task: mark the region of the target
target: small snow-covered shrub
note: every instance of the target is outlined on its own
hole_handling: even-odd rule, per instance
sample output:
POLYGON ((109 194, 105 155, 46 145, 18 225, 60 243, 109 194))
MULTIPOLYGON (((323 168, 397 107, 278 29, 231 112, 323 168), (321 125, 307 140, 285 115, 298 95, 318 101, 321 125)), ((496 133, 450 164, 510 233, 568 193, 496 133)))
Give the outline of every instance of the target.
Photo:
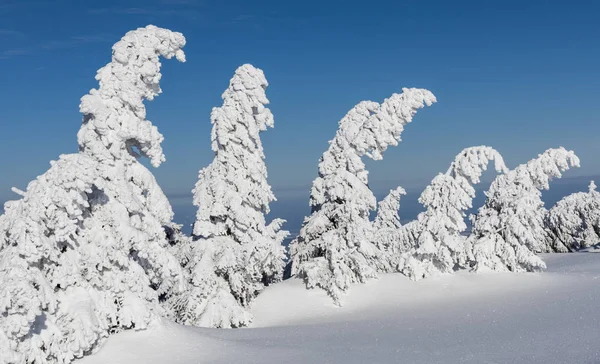
POLYGON ((591 181, 588 192, 578 192, 565 197, 558 202, 555 206, 551 208, 545 218, 545 222, 546 226, 549 230, 549 247, 556 252, 569 252, 591 247, 600 243, 600 194, 596 189, 595 181, 591 181))

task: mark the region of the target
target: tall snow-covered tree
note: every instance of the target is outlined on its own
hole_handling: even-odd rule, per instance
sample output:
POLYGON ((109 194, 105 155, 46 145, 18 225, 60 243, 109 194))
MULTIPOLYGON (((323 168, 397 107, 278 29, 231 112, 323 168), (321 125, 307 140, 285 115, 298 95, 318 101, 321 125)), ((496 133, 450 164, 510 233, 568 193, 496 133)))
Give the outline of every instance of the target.
POLYGON ((361 158, 365 155, 375 160, 380 160, 389 145, 397 145, 405 125, 410 122, 417 110, 437 101, 432 93, 424 89, 404 88, 402 93, 393 95, 382 103, 363 101, 350 110, 340 121, 338 130, 328 149, 320 159, 318 177, 313 183, 310 200, 312 214, 305 219, 299 235, 290 245, 292 275, 303 278, 308 288, 320 287, 327 291, 336 303, 340 304, 341 294, 346 291, 351 283, 362 282, 376 276, 377 265, 382 253, 373 243, 373 228, 368 214, 375 209, 376 200, 368 185, 368 173, 361 158))
POLYGON ((269 205, 275 198, 267 181, 267 171, 260 132, 274 126, 273 114, 266 106, 269 102, 265 93, 268 83, 262 70, 246 64, 237 69, 227 89, 222 96, 224 105, 213 109, 211 116, 212 129, 212 149, 215 154, 213 162, 199 172, 199 179, 194 190, 194 203, 198 208, 193 230, 193 239, 186 268, 190 272, 189 287, 183 295, 172 300, 177 320, 185 324, 208 327, 236 327, 245 326, 252 320, 248 309, 250 303, 265 286, 281 280, 284 266, 285 252, 282 242, 289 233, 280 229, 285 220, 277 219, 266 225, 265 214, 269 213, 269 205))
POLYGON ((591 181, 588 192, 578 192, 565 197, 559 201, 556 205, 551 208, 545 218, 546 225, 549 230, 549 240, 548 244, 551 249, 556 252, 569 252, 593 246, 600 243, 600 194, 597 190, 594 181, 591 181))
POLYGON ((487 199, 484 206, 480 208, 476 216, 472 216, 473 227, 469 242, 471 253, 471 264, 476 271, 488 270, 521 272, 526 271, 537 271, 545 269, 545 263, 533 253, 548 251, 548 235, 544 225, 544 217, 547 212, 541 199, 541 189, 549 189, 550 178, 560 178, 563 171, 579 166, 579 160, 573 151, 568 151, 561 147, 546 151, 537 158, 519 166, 494 180, 486 194, 487 199))
POLYGON ((487 168, 490 161, 494 161, 496 172, 508 172, 502 157, 494 148, 483 146, 466 148, 458 154, 446 173, 437 175, 420 196, 419 201, 427 210, 419 214, 416 222, 412 225, 407 226, 408 231, 401 236, 412 240, 405 244, 411 247, 407 253, 402 268, 402 272, 412 279, 416 280, 441 273, 451 273, 458 267, 465 267, 467 263, 467 253, 464 232, 467 228, 465 221, 465 212, 472 207, 472 201, 475 196, 475 189, 472 185, 479 183, 481 175, 487 168))
POLYGON ((184 35, 149 25, 128 33, 113 46, 112 61, 98 71, 96 78, 101 85, 82 98, 80 108, 83 115, 83 124, 78 135, 80 153, 63 156, 45 173, 29 184, 26 192, 18 191, 24 198, 6 204, 6 213, 0 219, 0 235, 3 240, 0 261, 0 348, 9 348, 6 355, 0 355, 0 363, 67 363, 90 352, 110 333, 130 328, 143 329, 156 317, 163 314, 159 298, 183 288, 181 269, 175 257, 169 253, 169 242, 162 226, 171 223, 172 213, 170 205, 151 174, 136 158, 148 157, 156 167, 164 160, 160 144, 163 138, 147 119, 143 100, 151 100, 160 93, 160 56, 185 60, 181 49, 185 43, 184 35))
POLYGON ((147 118, 144 100, 152 100, 161 93, 159 82, 162 76, 160 72, 160 56, 170 59, 174 57, 180 61, 185 61, 185 56, 181 48, 186 44, 182 34, 151 26, 127 33, 113 48, 112 62, 99 70, 96 78, 101 86, 82 98, 80 108, 84 118, 82 127, 78 134, 80 152, 97 161, 101 181, 100 192, 91 194, 92 208, 92 218, 84 220, 85 236, 94 246, 103 247, 106 255, 103 259, 122 267, 111 279, 121 281, 116 287, 110 280, 106 282, 118 297, 117 311, 128 305, 127 300, 133 300, 128 292, 148 287, 154 291, 143 295, 145 300, 137 303, 137 308, 119 320, 121 327, 144 328, 157 308, 154 304, 156 295, 167 295, 184 287, 178 260, 169 253, 169 243, 163 227, 171 223, 173 213, 168 200, 158 185, 152 173, 137 160, 142 157, 149 158, 154 167, 158 167, 165 159, 161 145, 163 137, 147 118))

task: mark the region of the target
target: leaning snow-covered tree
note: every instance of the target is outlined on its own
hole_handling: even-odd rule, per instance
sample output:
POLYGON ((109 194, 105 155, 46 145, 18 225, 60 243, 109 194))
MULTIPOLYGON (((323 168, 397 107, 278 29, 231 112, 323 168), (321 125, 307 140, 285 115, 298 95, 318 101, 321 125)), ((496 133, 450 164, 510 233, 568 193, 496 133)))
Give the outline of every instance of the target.
POLYGON ((475 192, 473 185, 479 183, 482 174, 487 168, 490 161, 494 161, 496 172, 504 173, 508 171, 500 154, 491 147, 483 146, 466 148, 458 154, 446 173, 437 175, 420 196, 419 201, 427 210, 419 214, 416 223, 406 228, 411 230, 401 236, 412 240, 401 245, 410 245, 410 250, 405 253, 404 263, 399 263, 403 273, 412 279, 416 280, 441 273, 450 273, 458 268, 467 266, 467 254, 464 232, 467 228, 465 221, 465 211, 471 208, 475 192))
POLYGON ((363 101, 350 110, 340 121, 338 130, 328 149, 320 159, 318 177, 313 183, 310 200, 313 214, 305 219, 299 235, 290 245, 292 275, 303 278, 308 288, 319 287, 325 289, 338 305, 342 293, 346 291, 351 283, 362 282, 376 276, 377 266, 383 253, 373 244, 373 228, 368 214, 375 209, 376 200, 368 185, 368 173, 361 158, 365 155, 375 160, 380 160, 389 145, 397 145, 405 125, 411 121, 417 110, 437 101, 432 93, 424 89, 404 88, 402 93, 393 95, 382 103, 363 101))
POLYGON ((96 267, 115 265, 105 282, 115 297, 115 310, 119 327, 144 328, 158 309, 156 305, 157 297, 166 296, 182 288, 183 282, 179 263, 175 257, 169 253, 169 241, 163 227, 171 223, 173 213, 168 201, 151 172, 137 160, 142 157, 149 158, 154 167, 158 167, 165 159, 161 145, 163 137, 147 118, 144 100, 151 100, 160 94, 160 56, 186 61, 182 48, 186 43, 182 34, 151 26, 127 33, 113 48, 113 61, 98 71, 97 78, 101 86, 82 98, 80 108, 84 116, 83 126, 78 134, 80 152, 97 161, 101 180, 101 188, 90 195, 92 216, 84 221, 84 239, 89 239, 91 245, 104 251, 101 264, 94 262, 96 267))
POLYGON ((128 32, 114 47, 112 61, 98 71, 96 78, 101 85, 82 98, 80 109, 84 116, 78 137, 80 150, 78 154, 62 156, 48 171, 29 184, 26 192, 17 191, 24 198, 6 204, 6 213, 0 219, 0 235, 3 240, 0 255, 0 363, 67 363, 90 352, 110 333, 130 328, 143 329, 156 317, 164 314, 158 299, 184 287, 180 266, 169 250, 169 241, 162 226, 171 224, 172 213, 170 205, 149 170, 136 160, 142 156, 150 158, 153 165, 158 166, 164 159, 160 145, 163 137, 147 119, 143 100, 151 100, 160 93, 160 56, 185 60, 181 49, 185 43, 184 35, 152 26, 128 32))
POLYGON ((282 279, 286 249, 281 244, 289 232, 280 229, 284 220, 276 219, 267 225, 264 217, 269 211, 269 205, 275 198, 267 181, 267 171, 260 133, 274 126, 273 114, 265 105, 269 103, 264 90, 269 86, 262 70, 247 64, 237 69, 227 89, 222 96, 224 105, 213 109, 211 116, 212 130, 212 149, 215 155, 212 163, 200 171, 199 178, 194 190, 194 203, 198 208, 193 230, 193 239, 185 267, 189 274, 189 286, 183 294, 170 300, 179 323, 207 327, 235 327, 246 326, 252 319, 248 310, 250 303, 265 286, 282 279))
POLYGON ((544 225, 544 217, 547 212, 541 199, 541 189, 549 189, 550 178, 560 178, 563 171, 579 166, 579 160, 573 151, 568 151, 561 147, 546 151, 537 158, 519 166, 494 180, 486 194, 487 199, 484 206, 480 208, 476 216, 472 216, 473 228, 469 240, 472 268, 477 271, 487 270, 520 272, 527 271, 537 271, 545 269, 545 263, 533 253, 549 251, 547 232, 544 225))
POLYGON ((578 192, 565 197, 552 207, 546 216, 545 220, 550 236, 549 247, 556 252, 569 252, 591 247, 600 243, 600 194, 596 189, 594 181, 589 184, 589 192, 578 192))

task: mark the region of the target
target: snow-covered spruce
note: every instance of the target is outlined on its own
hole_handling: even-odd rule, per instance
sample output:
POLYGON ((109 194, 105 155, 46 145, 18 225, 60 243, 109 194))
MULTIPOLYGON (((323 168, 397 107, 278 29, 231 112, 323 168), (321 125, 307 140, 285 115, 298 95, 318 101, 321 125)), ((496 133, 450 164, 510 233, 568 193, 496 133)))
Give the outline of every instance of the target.
POLYGON ((24 195, 21 200, 8 202, 0 222, 1 249, 0 257, 0 363, 67 363, 92 351, 103 338, 114 332, 129 328, 143 329, 154 318, 164 313, 158 301, 160 296, 182 288, 180 267, 175 257, 169 253, 169 243, 162 226, 170 223, 172 216, 170 205, 150 172, 135 159, 147 155, 157 167, 164 159, 160 145, 162 137, 157 130, 145 117, 144 99, 152 99, 160 93, 160 57, 185 59, 181 50, 186 40, 181 34, 151 26, 127 33, 113 48, 112 61, 97 72, 97 78, 101 86, 82 98, 80 109, 84 116, 82 126, 78 135, 80 150, 78 154, 64 155, 45 173, 29 184, 26 192, 15 191, 24 195))
POLYGON ((368 173, 361 158, 365 155, 375 160, 380 160, 389 145, 397 145, 405 124, 409 123, 417 110, 437 101, 432 93, 424 89, 404 88, 402 93, 393 95, 382 103, 364 101, 358 104, 340 120, 338 130, 328 149, 320 159, 318 177, 313 183, 310 200, 313 214, 305 219, 299 235, 290 245, 292 275, 303 278, 308 288, 321 287, 339 304, 341 295, 353 282, 363 282, 375 276, 382 253, 373 243, 373 227, 369 217, 369 212, 375 209, 376 200, 368 185, 368 173))
POLYGON ((537 158, 519 166, 494 180, 486 194, 487 199, 476 215, 472 216, 473 228, 469 240, 471 265, 475 271, 493 270, 498 271, 513 271, 517 272, 542 270, 546 267, 543 261, 533 253, 538 252, 545 252, 550 250, 548 234, 544 225, 544 217, 547 212, 541 199, 541 189, 549 189, 550 178, 561 178, 562 172, 579 165, 579 160, 573 151, 568 151, 561 147, 546 151, 537 158))
POLYGON ((552 250, 556 252, 570 252, 585 248, 588 248, 600 243, 600 194, 596 189, 594 181, 589 184, 589 192, 578 192, 565 197, 550 209, 545 219, 545 223, 550 235, 549 245, 552 250))
POLYGON ((89 216, 88 193, 92 192, 93 184, 97 177, 95 163, 84 155, 62 155, 59 161, 51 163, 51 168, 29 184, 26 192, 14 191, 24 196, 21 200, 6 202, 4 215, 0 217, 0 229, 2 238, 0 256, 0 354, 0 363, 35 363, 68 362, 88 351, 106 334, 101 326, 108 326, 107 317, 96 314, 96 307, 104 304, 100 298, 98 290, 81 275, 80 267, 87 244, 81 249, 80 235, 82 221, 89 216), (76 302, 79 297, 84 299, 80 304, 76 302))
POLYGON ((398 266, 405 275, 415 280, 442 273, 450 273, 459 267, 466 267, 468 255, 463 234, 467 227, 465 220, 465 212, 472 207, 472 201, 475 196, 475 191, 473 184, 479 183, 481 175, 487 168, 490 161, 494 161, 495 170, 500 173, 504 173, 508 171, 500 154, 491 147, 479 146, 465 149, 458 154, 446 173, 437 175, 419 197, 419 201, 427 210, 419 214, 415 222, 406 226, 400 237, 410 241, 396 243, 411 248, 406 252, 402 252, 400 248, 392 251, 396 254, 400 253, 403 257, 392 256, 393 262, 400 262, 398 266))
POLYGON ((396 189, 392 189, 386 197, 377 204, 377 214, 373 223, 373 243, 383 254, 376 264, 378 272, 397 272, 399 262, 398 257, 407 250, 407 246, 404 244, 411 240, 403 235, 409 230, 407 229, 402 229, 399 213, 401 196, 406 195, 406 191, 401 187, 397 187, 396 189))
POLYGON ((109 274, 106 282, 116 299, 117 320, 120 327, 144 328, 160 309, 157 305, 157 297, 167 296, 183 288, 183 279, 178 261, 169 251, 169 242, 163 227, 171 223, 173 213, 170 205, 151 172, 136 160, 143 156, 149 158, 153 166, 158 167, 165 159, 161 145, 163 137, 147 118, 144 100, 151 100, 160 94, 160 56, 185 62, 185 56, 181 48, 186 44, 182 34, 151 26, 127 33, 113 48, 113 60, 99 71, 96 77, 101 86, 82 98, 80 108, 84 116, 84 122, 78 136, 81 153, 89 156, 98 162, 101 184, 100 189, 91 195, 92 216, 84 221, 85 238, 104 251, 100 266, 115 265, 114 273, 109 274))
POLYGON ((263 149, 259 133, 274 125, 273 115, 266 106, 269 102, 264 91, 268 85, 262 70, 247 64, 237 69, 227 89, 222 96, 224 105, 213 109, 211 116, 212 129, 212 149, 215 154, 213 162, 199 172, 199 179, 194 190, 194 203, 198 208, 193 230, 193 240, 187 254, 185 268, 189 275, 189 286, 183 294, 170 300, 178 323, 207 327, 237 327, 249 325, 252 317, 248 309, 251 302, 265 286, 281 280, 284 266, 285 252, 282 242, 289 233, 280 229, 285 220, 276 219, 267 225, 264 217, 269 211, 269 205, 275 198, 267 181, 267 172, 263 149))
POLYGON ((396 189, 390 190, 389 194, 384 199, 378 203, 377 214, 374 223, 373 222, 375 230, 390 229, 397 229, 401 227, 399 212, 401 196, 406 195, 406 191, 401 187, 397 187, 396 189))

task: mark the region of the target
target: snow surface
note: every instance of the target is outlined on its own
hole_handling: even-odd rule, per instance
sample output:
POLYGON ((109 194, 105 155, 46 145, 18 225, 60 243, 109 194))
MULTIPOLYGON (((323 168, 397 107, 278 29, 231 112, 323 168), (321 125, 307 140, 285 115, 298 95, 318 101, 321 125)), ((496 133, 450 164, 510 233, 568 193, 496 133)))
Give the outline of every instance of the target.
POLYGON ((256 300, 253 307, 255 319, 251 328, 239 329, 204 329, 179 326, 169 322, 157 322, 151 329, 144 331, 126 331, 110 338, 98 353, 80 360, 77 364, 162 363, 184 364, 211 363, 451 363, 562 363, 592 364, 600 362, 600 316, 597 309, 600 296, 600 254, 586 253, 541 255, 549 269, 543 273, 461 273, 436 277, 416 282, 400 274, 387 274, 366 284, 357 284, 343 297, 344 307, 336 307, 324 291, 319 289, 307 290, 301 280, 291 279, 267 288, 256 300))

